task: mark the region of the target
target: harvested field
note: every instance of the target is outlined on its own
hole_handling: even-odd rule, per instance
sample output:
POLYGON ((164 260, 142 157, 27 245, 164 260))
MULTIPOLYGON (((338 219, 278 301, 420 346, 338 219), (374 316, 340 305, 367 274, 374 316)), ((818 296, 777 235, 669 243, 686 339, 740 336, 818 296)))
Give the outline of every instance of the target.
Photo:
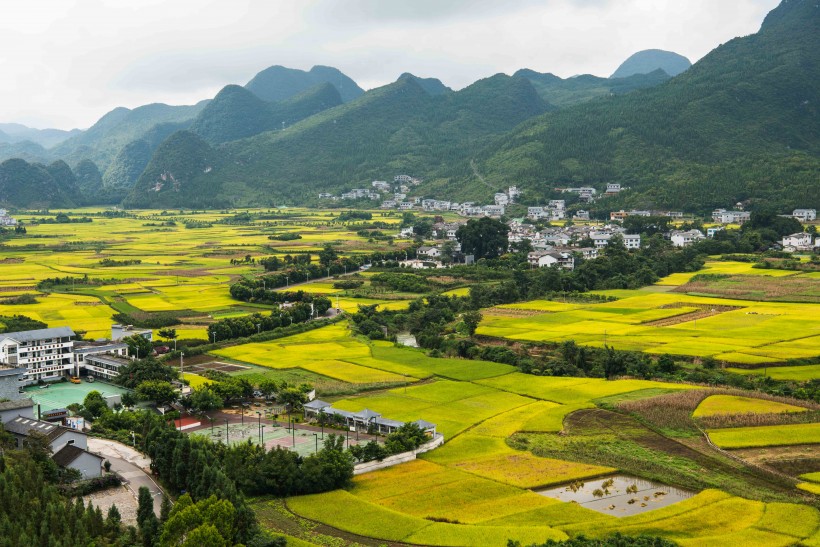
POLYGON ((660 327, 669 326, 714 316, 719 314, 740 309, 742 308, 738 306, 731 306, 704 304, 680 303, 676 303, 662 306, 659 309, 695 308, 695 311, 687 311, 681 314, 666 318, 642 323, 643 325, 660 327))
POLYGON ((762 275, 731 275, 708 278, 701 277, 675 288, 674 292, 756 301, 772 301, 820 303, 820 279, 797 274, 780 277, 773 277, 762 275))

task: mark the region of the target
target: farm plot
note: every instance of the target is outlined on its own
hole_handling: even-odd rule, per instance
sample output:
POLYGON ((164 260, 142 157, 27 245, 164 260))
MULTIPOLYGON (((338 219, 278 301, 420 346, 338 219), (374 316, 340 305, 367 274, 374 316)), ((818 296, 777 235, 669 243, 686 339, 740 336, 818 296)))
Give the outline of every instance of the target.
POLYGON ((709 436, 717 446, 728 449, 779 446, 806 444, 820 444, 820 423, 731 428, 708 430, 709 436))
POLYGON ((580 344, 598 347, 609 345, 619 349, 659 354, 665 353, 698 357, 712 356, 728 362, 753 364, 782 362, 786 359, 812 357, 820 354, 820 316, 814 303, 756 302, 642 290, 634 291, 604 291, 617 296, 619 301, 593 304, 569 304, 536 301, 521 305, 493 308, 500 313, 486 313, 477 334, 511 339, 558 343, 572 339, 580 344), (504 309, 533 311, 541 309, 543 313, 523 316, 512 316, 504 313, 504 309))
POLYGON ((744 414, 748 413, 763 414, 806 412, 807 408, 797 406, 764 399, 727 395, 712 395, 703 400, 693 413, 694 417, 712 416, 726 414, 744 414))

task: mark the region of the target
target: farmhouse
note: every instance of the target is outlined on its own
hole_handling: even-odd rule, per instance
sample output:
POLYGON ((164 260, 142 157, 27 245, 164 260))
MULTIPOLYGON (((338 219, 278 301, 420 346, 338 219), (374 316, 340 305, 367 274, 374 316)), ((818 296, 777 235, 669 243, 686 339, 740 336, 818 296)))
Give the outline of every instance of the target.
MULTIPOLYGON (((341 421, 351 430, 364 432, 374 431, 380 434, 391 434, 405 424, 405 422, 387 419, 380 414, 366 408, 358 412, 351 412, 333 408, 330 403, 316 399, 304 404, 304 418, 308 420, 319 419, 323 416, 328 416, 341 421)), ((417 425, 426 433, 436 436, 436 425, 422 420, 411 422, 417 425)))
POLYGON ((723 224, 739 224, 741 225, 750 219, 750 213, 748 212, 734 210, 729 212, 725 209, 717 209, 712 212, 712 217, 715 222, 723 224))
POLYGON ((812 235, 808 233, 797 233, 782 237, 782 243, 784 250, 791 251, 808 251, 812 250, 812 235))
POLYGON ((88 479, 98 477, 102 474, 101 470, 104 458, 69 443, 51 457, 60 466, 67 469, 74 469, 80 472, 83 479, 88 479))
POLYGON ((574 270, 574 258, 571 252, 543 251, 533 251, 528 254, 528 261, 531 266, 536 267, 550 267, 555 265, 568 270, 574 270))
POLYGON ((15 218, 10 217, 7 213, 6 209, 0 208, 0 226, 16 226, 18 222, 15 218))
POLYGON ((810 222, 816 220, 816 209, 795 209, 792 214, 794 218, 803 222, 810 222))
POLYGON ((703 232, 695 229, 687 231, 673 231, 670 238, 673 245, 677 247, 685 247, 691 245, 704 238, 703 232))

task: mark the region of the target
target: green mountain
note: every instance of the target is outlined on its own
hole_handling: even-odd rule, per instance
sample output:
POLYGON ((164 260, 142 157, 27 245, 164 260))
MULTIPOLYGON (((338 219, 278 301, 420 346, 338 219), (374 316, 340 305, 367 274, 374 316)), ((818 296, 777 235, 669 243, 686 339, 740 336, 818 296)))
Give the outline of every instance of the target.
POLYGON ((584 75, 563 79, 550 73, 541 73, 528 69, 520 69, 513 75, 529 80, 543 99, 558 107, 565 107, 612 95, 628 93, 632 91, 657 86, 671 77, 661 69, 645 74, 637 74, 624 78, 603 78, 590 75, 584 75))
POLYGON ((77 185, 81 193, 86 196, 90 196, 101 192, 103 188, 102 175, 97 166, 91 160, 85 159, 78 163, 74 170, 77 185))
MULTIPOLYGON (((497 146, 486 149, 477 165, 485 180, 496 186, 513 179, 528 191, 527 200, 536 201, 550 195, 553 187, 587 184, 600 188, 609 181, 631 188, 616 199, 600 202, 602 207, 634 206, 700 210, 747 201, 787 210, 797 206, 820 207, 817 182, 820 176, 820 10, 813 0, 785 0, 767 16, 758 34, 732 40, 714 50, 684 73, 657 87, 593 101, 525 122, 497 146)), ((459 187, 479 183, 474 179, 460 178, 459 187)))
MULTIPOLYGON (((178 195, 151 191, 156 184, 158 174, 167 171, 176 172, 175 161, 186 159, 186 154, 167 141, 158 149, 151 162, 162 168, 146 170, 129 197, 128 204, 133 206, 162 205, 174 206, 188 198, 218 204, 270 204, 311 200, 318 191, 336 191, 400 173, 420 174, 438 171, 484 147, 523 121, 550 109, 527 79, 498 75, 480 81, 458 92, 429 95, 415 77, 407 75, 392 84, 370 91, 358 99, 316 114, 282 131, 271 131, 226 144, 217 151, 196 145, 197 154, 209 161, 200 162, 183 177, 178 195), (206 163, 214 169, 203 172, 206 163), (306 186, 315 192, 305 193, 306 186)), ((176 144, 192 148, 190 136, 176 144)))
POLYGON ((611 78, 626 78, 638 74, 648 74, 657 70, 662 70, 672 77, 676 76, 691 67, 691 63, 688 58, 673 52, 656 49, 650 49, 638 52, 632 55, 624 61, 612 75, 611 78))
POLYGON ((342 100, 336 88, 327 82, 313 87, 293 97, 277 103, 265 102, 243 87, 233 85, 224 87, 211 102, 207 105, 190 126, 190 130, 212 144, 217 144, 252 136, 267 131, 280 130, 314 114, 341 104, 342 100))
POLYGON ((211 174, 214 168, 220 161, 220 155, 215 151, 202 139, 190 131, 178 131, 167 138, 159 147, 142 173, 124 202, 125 206, 140 206, 159 205, 173 207, 199 207, 224 205, 215 196, 215 191, 219 186, 215 178, 211 174))
POLYGON ((29 208, 70 207, 76 205, 76 180, 72 172, 64 162, 56 162, 48 166, 36 163, 29 163, 21 159, 10 159, 0 164, 0 204, 29 208))
POLYGON ((66 140, 50 150, 51 157, 63 159, 70 163, 76 164, 83 159, 90 159, 103 169, 108 167, 123 146, 136 140, 141 139, 157 125, 168 123, 190 123, 209 101, 202 101, 193 106, 172 106, 164 104, 152 104, 141 106, 132 110, 121 107, 115 109, 105 115, 90 128, 80 134, 66 140))
POLYGON ((287 68, 276 64, 260 72, 244 86, 262 100, 269 102, 279 102, 304 92, 319 84, 328 83, 334 86, 344 102, 348 102, 362 95, 364 91, 350 78, 337 69, 323 66, 315 66, 306 72, 301 70, 287 68))
POLYGON ((421 78, 409 73, 404 73, 398 78, 401 79, 408 78, 413 80, 427 93, 432 96, 448 93, 453 91, 449 87, 445 86, 441 81, 435 78, 421 78))

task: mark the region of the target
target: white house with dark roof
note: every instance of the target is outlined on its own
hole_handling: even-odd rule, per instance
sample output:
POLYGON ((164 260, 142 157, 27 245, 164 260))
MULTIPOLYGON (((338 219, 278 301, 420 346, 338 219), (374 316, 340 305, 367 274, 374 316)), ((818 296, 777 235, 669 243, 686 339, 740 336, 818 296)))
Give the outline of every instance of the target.
POLYGON ((699 230, 693 229, 686 231, 672 231, 670 238, 673 245, 677 247, 687 247, 705 238, 704 234, 699 230))
POLYGON ((67 444, 57 452, 53 454, 52 459, 61 467, 68 469, 74 469, 80 472, 83 479, 88 479, 102 476, 102 467, 104 458, 71 444, 67 444))
MULTIPOLYGON (((364 431, 373 430, 380 434, 391 434, 405 424, 405 422, 389 419, 374 411, 366 408, 358 412, 352 412, 333 408, 332 404, 316 399, 303 405, 305 420, 319 419, 321 415, 336 417, 341 420, 352 430, 364 431)), ((422 420, 412 421, 425 432, 436 437, 436 425, 422 420)))
POLYGON ((4 423, 4 429, 15 437, 17 444, 21 447, 27 438, 34 433, 39 433, 45 436, 53 453, 57 453, 65 446, 70 444, 82 449, 87 450, 87 435, 80 431, 52 423, 22 416, 18 416, 4 423))

